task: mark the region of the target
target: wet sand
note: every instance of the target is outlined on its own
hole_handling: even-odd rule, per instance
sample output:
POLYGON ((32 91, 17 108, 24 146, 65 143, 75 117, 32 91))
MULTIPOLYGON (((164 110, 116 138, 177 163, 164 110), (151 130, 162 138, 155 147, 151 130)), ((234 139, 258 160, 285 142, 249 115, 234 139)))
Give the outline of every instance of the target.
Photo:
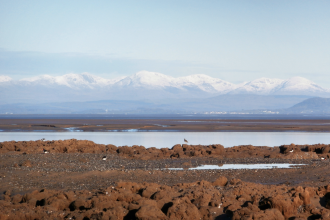
POLYGON ((0 219, 198 219, 330 219, 330 165, 329 161, 330 145, 287 145, 272 148, 268 147, 238 146, 224 149, 221 145, 176 145, 171 149, 147 149, 142 146, 124 147, 96 144, 89 141, 78 141, 73 139, 64 141, 41 141, 4 142, 0 143, 0 219), (254 164, 256 163, 279 163, 306 164, 300 166, 284 169, 196 170, 188 170, 188 168, 209 164, 222 166, 224 164, 254 164), (173 170, 169 168, 184 168, 184 170, 173 170), (45 154, 43 149, 50 152, 45 154))
POLYGON ((292 120, 288 119, 256 120, 247 119, 243 120, 231 119, 153 119, 0 119, 0 130, 5 131, 58 131, 63 132, 72 129, 83 131, 105 132, 108 131, 124 131, 132 129, 136 129, 139 131, 195 131, 215 132, 220 131, 247 131, 251 132, 270 131, 297 131, 320 132, 330 132, 330 120, 292 120))

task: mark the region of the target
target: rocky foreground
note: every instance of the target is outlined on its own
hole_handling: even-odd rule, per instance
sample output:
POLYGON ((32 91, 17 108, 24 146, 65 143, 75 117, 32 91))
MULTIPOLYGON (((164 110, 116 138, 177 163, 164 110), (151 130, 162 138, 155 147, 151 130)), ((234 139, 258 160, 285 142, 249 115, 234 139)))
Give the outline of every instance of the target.
POLYGON ((222 145, 197 146, 187 145, 176 145, 170 149, 145 148, 141 146, 126 146, 102 145, 87 141, 72 140, 52 141, 4 142, 0 143, 0 219, 291 219, 330 219, 330 180, 329 145, 291 145, 276 147, 237 146, 225 149, 222 145), (236 170, 189 170, 189 168, 207 164, 238 164, 262 163, 285 163, 306 164, 286 169, 251 170, 246 169, 236 170), (169 168, 185 168, 182 170, 173 170, 169 168))

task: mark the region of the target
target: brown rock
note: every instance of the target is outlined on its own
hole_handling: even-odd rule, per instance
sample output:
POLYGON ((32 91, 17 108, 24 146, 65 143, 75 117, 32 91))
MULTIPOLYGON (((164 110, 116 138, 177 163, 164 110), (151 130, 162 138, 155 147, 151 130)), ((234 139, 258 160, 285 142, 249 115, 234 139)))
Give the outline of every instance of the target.
POLYGON ((151 184, 146 187, 147 188, 142 189, 142 191, 141 196, 147 198, 151 198, 151 196, 155 194, 155 193, 159 191, 160 187, 159 185, 155 184, 151 184))
POLYGON ((181 219, 200 220, 201 218, 201 216, 196 206, 192 204, 191 203, 186 197, 182 197, 184 198, 180 198, 173 201, 173 205, 169 208, 167 212, 167 216, 172 220, 172 219, 175 220, 181 219))
POLYGON ((193 204, 198 208, 200 208, 202 206, 208 206, 210 201, 212 197, 210 194, 203 194, 203 195, 193 201, 193 204))
POLYGON ((224 186, 228 183, 228 179, 224 176, 221 176, 215 180, 212 184, 212 185, 217 186, 224 186))
POLYGON ((203 206, 199 208, 199 213, 200 211, 203 220, 212 220, 217 219, 217 217, 224 214, 222 208, 212 207, 207 206, 203 206))
POLYGON ((81 199, 76 199, 78 200, 73 201, 70 205, 69 207, 71 211, 80 210, 85 210, 89 208, 89 206, 85 200, 81 199))
POLYGON ((290 198, 287 198, 281 195, 277 195, 274 197, 270 198, 270 207, 278 210, 283 214, 285 218, 288 218, 297 213, 298 204, 293 204, 296 202, 294 201, 292 202, 290 198))
POLYGON ((309 192, 306 190, 303 192, 299 193, 299 196, 302 201, 303 201, 303 205, 309 205, 311 203, 310 196, 309 192))
POLYGON ((150 205, 143 205, 135 214, 136 219, 141 220, 152 220, 157 219, 164 220, 169 218, 161 211, 161 210, 154 206, 150 205))
POLYGON ((70 202, 68 200, 64 199, 55 199, 53 200, 52 200, 46 203, 48 204, 48 205, 52 207, 56 210, 63 210, 67 208, 69 208, 70 202))
POLYGON ((18 194, 16 195, 11 198, 11 202, 14 204, 20 203, 22 200, 22 196, 18 194))
POLYGON ((237 185, 241 183, 241 180, 239 179, 234 179, 236 178, 232 179, 231 179, 229 183, 232 185, 237 185))
POLYGON ((121 206, 117 206, 113 208, 109 210, 108 209, 106 213, 110 220, 120 220, 124 219, 124 217, 128 214, 128 210, 125 209, 121 206))

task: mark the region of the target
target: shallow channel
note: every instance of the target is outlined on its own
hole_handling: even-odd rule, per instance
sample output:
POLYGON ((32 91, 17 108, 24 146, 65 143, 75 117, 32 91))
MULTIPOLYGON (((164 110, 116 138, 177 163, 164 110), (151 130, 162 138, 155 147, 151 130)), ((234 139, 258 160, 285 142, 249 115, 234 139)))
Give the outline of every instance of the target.
POLYGON ((188 144, 197 145, 221 144, 225 147, 230 147, 240 145, 269 146, 271 147, 294 143, 297 144, 315 144, 320 143, 329 144, 330 137, 330 133, 304 132, 0 132, 0 142, 7 141, 22 141, 39 140, 45 138, 45 140, 62 140, 74 138, 80 140, 89 140, 99 144, 113 144, 117 146, 121 146, 126 145, 130 146, 135 145, 142 145, 148 148, 150 147, 163 148, 170 148, 176 144, 185 144, 184 139, 189 140, 188 144))
MULTIPOLYGON (((299 164, 279 163, 275 163, 273 164, 225 164, 221 166, 217 165, 203 165, 196 167, 188 168, 188 170, 209 170, 230 169, 269 169, 288 168, 299 168, 299 166, 307 165, 305 164, 299 164)), ((184 170, 184 168, 168 168, 168 170, 184 170)))

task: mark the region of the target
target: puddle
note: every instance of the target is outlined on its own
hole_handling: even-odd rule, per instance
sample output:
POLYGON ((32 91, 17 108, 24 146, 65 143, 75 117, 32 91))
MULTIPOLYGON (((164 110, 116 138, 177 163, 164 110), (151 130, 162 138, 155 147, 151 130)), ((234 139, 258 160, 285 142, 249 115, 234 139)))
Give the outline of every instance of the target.
POLYGON ((128 129, 124 130, 120 130, 123 132, 138 132, 140 130, 136 129, 128 129))
MULTIPOLYGON (((302 166, 307 164, 299 164, 279 163, 275 163, 273 164, 224 164, 223 166, 213 165, 203 165, 196 167, 188 168, 188 170, 199 170, 218 169, 265 169, 284 168, 300 168, 296 166, 302 166)), ((184 168, 168 168, 168 170, 184 170, 184 168)))
POLYGON ((125 130, 107 130, 105 131, 112 132, 179 132, 179 130, 165 130, 167 129, 161 130, 147 130, 131 129, 127 129, 125 130))
POLYGON ((204 122, 202 121, 177 121, 180 122, 187 122, 188 123, 197 122, 201 123, 199 122, 204 122))
POLYGON ((140 130, 140 132, 178 132, 181 130, 171 130, 166 129, 162 130, 140 130))
POLYGON ((155 126, 164 127, 170 127, 170 125, 166 125, 154 124, 155 126))
POLYGON ((65 130, 67 130, 71 132, 83 132, 83 130, 79 130, 75 127, 68 127, 70 128, 65 128, 65 130))

